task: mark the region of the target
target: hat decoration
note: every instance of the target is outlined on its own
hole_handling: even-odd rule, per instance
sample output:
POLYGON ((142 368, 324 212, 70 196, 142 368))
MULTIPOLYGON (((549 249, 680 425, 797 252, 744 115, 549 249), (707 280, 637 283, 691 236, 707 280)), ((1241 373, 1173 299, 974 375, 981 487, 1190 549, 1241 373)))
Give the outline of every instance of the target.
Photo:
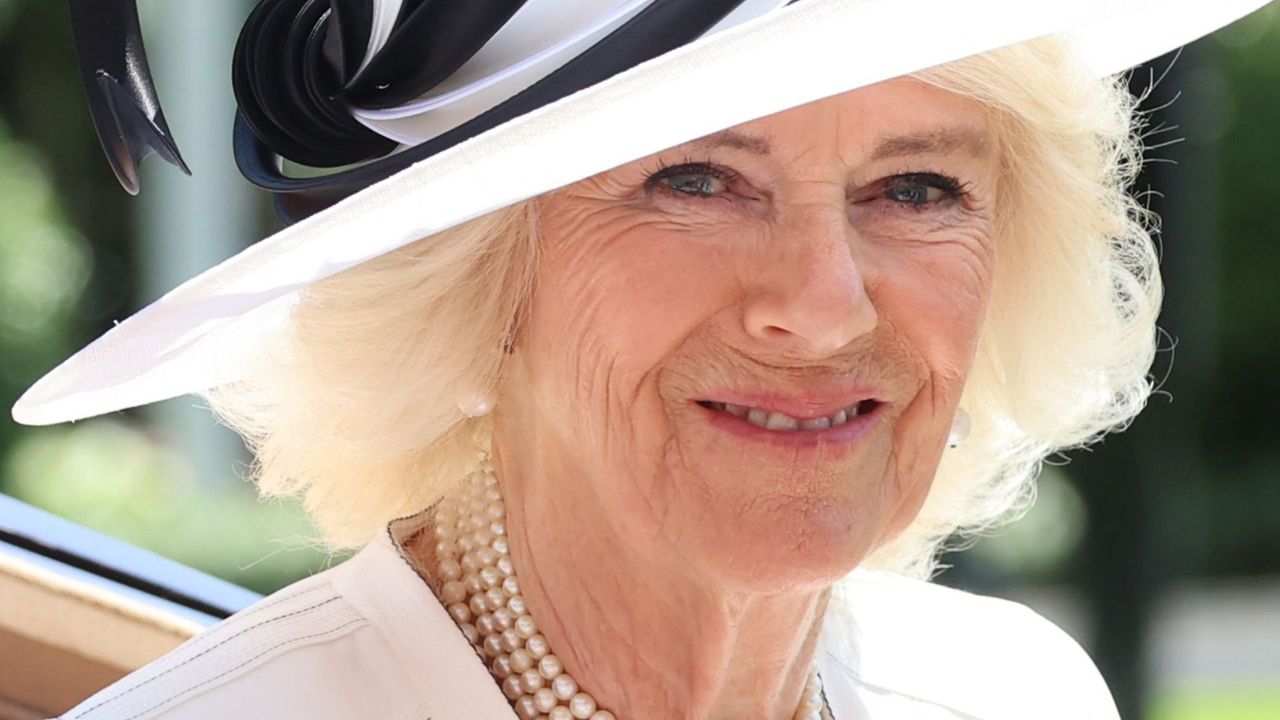
POLYGON ((142 159, 154 152, 186 173, 191 174, 172 138, 157 96, 142 40, 135 0, 70 0, 69 8, 74 42, 91 115, 100 143, 119 182, 131 194, 137 194, 139 187, 137 168, 142 159))
MULTIPOLYGON (((382 0, 260 0, 244 24, 234 54, 232 78, 238 105, 234 142, 237 163, 247 180, 276 194, 278 214, 290 222, 306 217, 377 181, 467 139, 698 38, 786 5, 788 0, 382 0), (312 168, 344 168, 320 176, 292 177, 283 173, 281 159, 312 168)), ((99 52, 80 53, 86 77, 121 60, 111 49, 123 46, 146 66, 133 2, 72 0, 77 37, 104 46, 99 52)), ((143 135, 168 159, 182 162, 169 134, 146 72, 146 97, 133 106, 155 108, 161 130, 151 130, 145 113, 119 118, 100 137, 143 135)), ((103 139, 114 165, 135 166, 148 147, 120 155, 103 139)), ((125 187, 137 191, 136 174, 125 187)))

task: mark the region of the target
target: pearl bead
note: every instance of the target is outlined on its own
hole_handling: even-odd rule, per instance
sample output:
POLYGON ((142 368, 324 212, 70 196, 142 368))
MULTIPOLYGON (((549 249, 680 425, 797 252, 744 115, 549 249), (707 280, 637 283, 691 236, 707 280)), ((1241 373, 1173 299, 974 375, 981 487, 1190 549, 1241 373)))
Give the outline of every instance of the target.
POLYGON ((462 572, 460 564, 456 561, 449 559, 440 563, 440 572, 441 578, 447 581, 458 581, 462 576, 462 572))
POLYGON ((516 703, 515 707, 517 715, 524 720, 535 720, 539 714, 531 695, 523 695, 516 703))
POLYGON ((463 398, 457 402, 457 406, 462 413, 471 418, 477 418, 485 415, 492 411, 493 406, 493 402, 492 398, 482 395, 477 394, 463 398))
POLYGON ((505 537, 506 534, 505 523, 499 520, 495 520, 488 525, 490 531, 496 536, 505 537))
POLYGON ((489 612, 481 615, 476 619, 475 624, 482 636, 488 636, 497 632, 496 625, 493 616, 489 612))
POLYGON ((506 654, 502 654, 492 660, 491 670, 494 675, 501 679, 505 679, 511 675, 510 655, 506 654))
POLYGON ((490 587, 486 592, 487 602, 493 611, 505 606, 507 599, 507 595, 502 591, 500 587, 490 587))
POLYGON ((510 675, 502 681, 502 689, 504 694, 510 700, 516 700, 522 693, 520 686, 519 675, 510 675))
POLYGON ((511 629, 503 630, 500 635, 494 636, 500 638, 501 645, 504 650, 509 653, 518 650, 523 646, 523 640, 511 629))
POLYGON ((513 610, 506 606, 496 609, 493 613, 493 615, 496 626, 501 630, 507 630, 511 628, 517 615, 513 610))
POLYGON ((549 681, 560 675, 563 669, 562 665, 558 658, 553 654, 547 654, 538 661, 538 670, 541 675, 549 681))
POLYGON ((570 675, 562 673, 552 680, 550 688, 559 699, 563 701, 567 701, 577 694, 579 690, 577 683, 570 675))
POLYGON ((529 693, 533 693, 545 686, 545 680, 541 674, 535 669, 532 668, 521 673, 520 677, 521 687, 524 692, 529 693))
POLYGON ((517 618, 528 613, 524 599, 522 595, 517 594, 510 597, 507 603, 506 608, 517 618))
POLYGON ((491 547, 482 547, 475 552, 476 559, 484 566, 490 566, 495 564, 499 556, 491 547))
POLYGON ((502 586, 504 592, 510 596, 520 595, 519 582, 513 574, 503 579, 502 586))
POLYGON ((510 662, 513 673, 522 673, 533 667, 535 660, 526 649, 519 649, 514 651, 510 655, 510 662))
POLYGON ((590 716, 590 720, 616 720, 613 714, 605 710, 598 710, 590 716))
POLYGON ((448 611, 450 615, 454 620, 456 624, 458 624, 470 622, 473 616, 468 606, 460 602, 449 606, 448 611))
POLYGON ((475 554, 468 552, 463 557, 460 563, 461 570, 468 573, 479 571, 484 565, 480 563, 475 554))
POLYGON ((496 560, 495 566, 498 571, 503 574, 504 578, 514 575, 514 566, 509 556, 503 555, 496 560))
POLYGON ((540 634, 536 634, 526 640, 526 648, 534 659, 539 659, 549 652, 549 646, 544 636, 540 634))
POLYGON ((587 720, 596 711, 597 707, 595 700, 589 695, 585 693, 580 692, 570 700, 569 709, 575 719, 582 720, 587 720))
POLYGON ((536 624, 530 614, 519 615, 515 621, 514 628, 521 637, 527 640, 537 633, 537 629, 536 624))
POLYGON ((492 549, 498 556, 505 556, 509 554, 509 545, 507 539, 502 536, 497 536, 492 543, 492 549))
POLYGON ((477 594, 472 596, 469 603, 469 606, 473 613, 478 616, 486 614, 488 610, 487 602, 485 596, 477 594))
POLYGON ((549 720, 572 720, 573 716, 567 707, 559 706, 549 714, 549 720))
POLYGON ((446 603, 452 604, 461 603, 465 601, 467 597, 467 590, 463 583, 456 580, 451 580, 444 584, 441 590, 441 599, 446 603))
POLYGON ((483 647, 486 655, 491 658, 496 658, 504 652, 501 640, 501 636, 497 635, 488 635, 483 642, 483 647))
POLYGON ((480 640, 479 634, 474 625, 470 623, 464 623, 459 626, 464 635, 473 646, 479 644, 480 640))
POLYGON ((544 713, 548 713, 557 706, 557 699, 553 692, 547 688, 541 688, 534 695, 534 703, 539 712, 544 713))

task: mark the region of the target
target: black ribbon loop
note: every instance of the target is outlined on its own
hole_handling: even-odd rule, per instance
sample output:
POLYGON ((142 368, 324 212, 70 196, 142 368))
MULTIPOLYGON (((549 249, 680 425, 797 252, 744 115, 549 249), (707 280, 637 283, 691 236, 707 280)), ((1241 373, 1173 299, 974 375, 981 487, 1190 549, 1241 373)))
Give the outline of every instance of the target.
POLYGON ((118 180, 127 192, 136 195, 139 189, 138 167, 144 158, 153 152, 189 175, 190 171, 182 157, 165 120, 147 61, 134 0, 70 0, 69 6, 73 37, 91 116, 101 145, 118 180))
POLYGON ((398 22, 385 43, 360 73, 346 84, 345 93, 348 102, 358 107, 377 109, 395 107, 420 96, 446 79, 478 52, 524 4, 525 0, 420 0, 411 8, 402 6, 398 22))
POLYGON ((337 16, 338 0, 264 0, 251 12, 238 39, 233 61, 233 87, 241 112, 256 136, 282 157, 308 166, 327 168, 351 164, 384 156, 396 148, 396 143, 368 129, 353 118, 342 92, 345 68, 357 65, 362 59, 369 23, 353 13, 349 4, 341 22, 330 24, 330 19, 337 16), (350 38, 354 31, 364 28, 365 38, 350 38))

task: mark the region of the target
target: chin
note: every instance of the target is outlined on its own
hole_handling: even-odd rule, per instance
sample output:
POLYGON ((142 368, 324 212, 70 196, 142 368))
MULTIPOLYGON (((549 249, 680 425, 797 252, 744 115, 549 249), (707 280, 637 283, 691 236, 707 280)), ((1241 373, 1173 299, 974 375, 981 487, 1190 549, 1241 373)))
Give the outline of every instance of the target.
POLYGON ((744 592, 774 592, 811 586, 817 588, 829 586, 853 571, 881 542, 889 513, 882 505, 884 498, 855 498, 844 494, 818 493, 797 496, 742 498, 738 504, 723 498, 720 502, 698 505, 686 504, 680 514, 682 548, 701 571, 717 577, 726 587, 735 587, 744 592))

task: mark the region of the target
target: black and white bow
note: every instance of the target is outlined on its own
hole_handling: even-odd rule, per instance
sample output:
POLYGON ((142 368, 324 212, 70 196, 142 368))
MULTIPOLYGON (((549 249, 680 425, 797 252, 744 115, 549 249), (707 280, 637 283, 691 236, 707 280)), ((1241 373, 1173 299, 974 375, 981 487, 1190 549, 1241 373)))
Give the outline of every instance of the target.
MULTIPOLYGON (((705 35, 747 21, 787 4, 786 0, 261 0, 245 22, 235 52, 232 74, 238 105, 234 143, 237 164, 251 182, 275 193, 283 217, 298 220, 419 160, 705 35), (342 168, 320 176, 292 177, 282 173, 280 158, 315 168, 342 168)), ((133 0, 70 0, 77 47, 96 128, 114 169, 125 188, 137 192, 136 165, 152 151, 186 170, 166 124, 146 63, 133 0)))

